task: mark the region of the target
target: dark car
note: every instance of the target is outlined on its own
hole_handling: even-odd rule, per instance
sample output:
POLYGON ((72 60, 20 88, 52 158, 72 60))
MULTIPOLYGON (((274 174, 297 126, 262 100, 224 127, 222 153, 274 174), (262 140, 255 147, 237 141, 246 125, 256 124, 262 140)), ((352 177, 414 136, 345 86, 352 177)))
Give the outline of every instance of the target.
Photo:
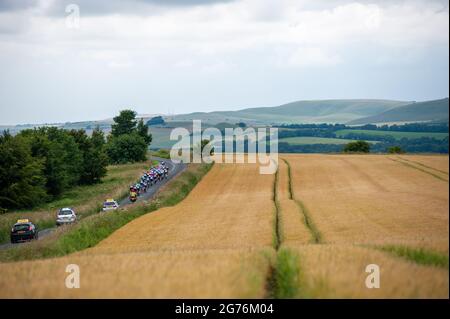
POLYGON ((38 239, 38 230, 36 226, 28 220, 24 219, 26 220, 18 220, 11 230, 11 236, 10 234, 11 242, 11 243, 15 243, 20 242, 27 241, 35 239, 38 239))

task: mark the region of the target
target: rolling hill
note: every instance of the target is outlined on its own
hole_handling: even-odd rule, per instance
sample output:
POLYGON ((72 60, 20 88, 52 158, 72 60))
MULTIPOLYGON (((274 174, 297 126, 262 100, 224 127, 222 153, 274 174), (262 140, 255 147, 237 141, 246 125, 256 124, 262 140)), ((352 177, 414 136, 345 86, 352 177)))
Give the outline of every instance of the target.
POLYGON ((248 108, 236 111, 195 112, 195 113, 177 115, 165 117, 169 121, 189 121, 194 119, 198 119, 212 124, 222 122, 235 123, 241 121, 251 124, 269 124, 292 123, 344 123, 361 118, 377 115, 381 113, 401 106, 410 104, 411 102, 388 100, 352 99, 341 100, 320 100, 298 101, 273 107, 266 107, 248 108))
POLYGON ((372 123, 407 122, 434 121, 448 121, 449 117, 449 98, 422 102, 415 102, 407 105, 399 106, 376 115, 374 115, 350 121, 348 124, 365 124, 372 123))

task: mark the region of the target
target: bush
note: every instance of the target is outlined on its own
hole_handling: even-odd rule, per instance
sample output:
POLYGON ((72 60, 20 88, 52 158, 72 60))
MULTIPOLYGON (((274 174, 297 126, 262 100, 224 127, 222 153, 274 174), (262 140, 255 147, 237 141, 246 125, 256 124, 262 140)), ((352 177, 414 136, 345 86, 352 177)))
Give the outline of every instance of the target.
POLYGON ((346 144, 343 150, 343 152, 348 153, 369 153, 370 151, 370 145, 368 142, 359 140, 361 141, 351 142, 347 144, 346 144))
POLYGON ((406 152, 399 146, 391 146, 393 147, 389 147, 387 151, 390 154, 403 154, 406 152))

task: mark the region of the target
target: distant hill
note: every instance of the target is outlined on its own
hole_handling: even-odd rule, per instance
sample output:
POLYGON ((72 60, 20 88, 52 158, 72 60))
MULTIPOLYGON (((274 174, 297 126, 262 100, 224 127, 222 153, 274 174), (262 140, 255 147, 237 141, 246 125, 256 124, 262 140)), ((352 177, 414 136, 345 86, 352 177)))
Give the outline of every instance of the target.
POLYGON ((266 107, 248 108, 236 111, 195 112, 195 113, 177 115, 164 117, 168 121, 189 121, 195 119, 199 119, 212 124, 223 122, 231 123, 244 122, 248 124, 270 124, 293 123, 344 123, 364 117, 373 116, 392 109, 409 104, 412 102, 388 100, 350 99, 348 100, 320 100, 298 101, 273 107, 266 107))
POLYGON ((348 124, 390 123, 395 122, 418 122, 423 121, 448 122, 449 118, 449 98, 422 102, 412 103, 394 108, 378 114, 350 121, 348 124))

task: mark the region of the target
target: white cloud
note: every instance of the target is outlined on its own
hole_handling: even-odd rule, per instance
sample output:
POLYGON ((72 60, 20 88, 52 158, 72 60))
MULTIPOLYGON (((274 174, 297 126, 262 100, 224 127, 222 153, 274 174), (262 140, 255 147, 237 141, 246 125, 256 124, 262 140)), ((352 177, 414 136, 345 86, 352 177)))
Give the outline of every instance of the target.
MULTIPOLYGON (((273 75, 294 69, 305 74, 305 69, 320 72, 340 68, 340 73, 348 73, 373 65, 383 71, 390 71, 394 65, 427 68, 428 56, 435 51, 448 56, 449 18, 448 2, 428 0, 394 1, 336 0, 253 0, 217 1, 207 5, 201 5, 204 1, 193 1, 184 5, 158 6, 159 1, 137 1, 125 2, 116 0, 95 2, 80 1, 81 20, 79 29, 67 29, 65 21, 64 1, 40 0, 37 6, 0 12, 0 66, 23 65, 29 66, 26 77, 37 78, 35 65, 45 64, 49 73, 66 65, 74 70, 89 70, 89 77, 105 76, 105 87, 111 82, 120 83, 121 74, 150 79, 170 78, 170 84, 190 73, 198 82, 198 87, 209 85, 213 76, 223 85, 233 85, 242 78, 248 76, 245 84, 259 81, 264 70, 273 75), (114 72, 115 78, 108 78, 110 69, 114 72), (222 77, 234 76, 222 84, 222 77)), ((285 80, 285 87, 294 87, 291 83, 293 77, 285 80)), ((0 84, 8 81, 7 75, 0 75, 0 84)))
MULTIPOLYGON (((297 49, 286 58, 288 59, 283 59, 285 65, 287 62, 287 66, 300 67, 327 67, 334 66, 341 62, 341 58, 337 55, 335 55, 325 52, 323 49, 315 47, 305 47, 297 49)), ((284 64, 281 61, 280 64, 284 64)))

